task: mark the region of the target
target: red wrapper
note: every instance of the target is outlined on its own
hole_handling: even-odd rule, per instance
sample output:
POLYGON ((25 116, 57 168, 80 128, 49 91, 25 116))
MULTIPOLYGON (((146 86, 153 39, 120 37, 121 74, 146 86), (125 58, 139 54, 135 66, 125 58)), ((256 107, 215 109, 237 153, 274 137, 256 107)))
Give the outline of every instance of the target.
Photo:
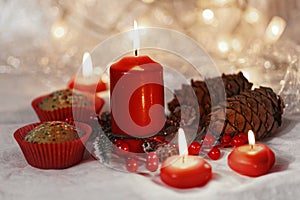
POLYGON ((100 111, 104 104, 104 100, 102 98, 96 97, 94 103, 95 107, 91 106, 77 107, 79 106, 71 106, 63 108, 58 108, 51 111, 47 111, 43 110, 38 107, 39 103, 46 97, 49 95, 44 95, 33 100, 32 102, 32 106, 36 113, 38 117, 41 121, 64 121, 68 118, 73 117, 74 120, 83 122, 88 123, 90 124, 91 120, 91 116, 92 118, 100 113, 100 111))
POLYGON ((16 130, 14 134, 14 137, 21 149, 27 162, 32 166, 37 168, 46 169, 62 169, 67 168, 79 163, 82 160, 85 149, 84 143, 85 144, 89 138, 92 132, 92 128, 88 125, 84 123, 79 122, 75 122, 76 128, 83 130, 85 134, 80 138, 73 141, 64 142, 47 144, 41 144, 28 142, 24 140, 24 137, 35 127, 43 123, 41 122, 27 125, 16 130))

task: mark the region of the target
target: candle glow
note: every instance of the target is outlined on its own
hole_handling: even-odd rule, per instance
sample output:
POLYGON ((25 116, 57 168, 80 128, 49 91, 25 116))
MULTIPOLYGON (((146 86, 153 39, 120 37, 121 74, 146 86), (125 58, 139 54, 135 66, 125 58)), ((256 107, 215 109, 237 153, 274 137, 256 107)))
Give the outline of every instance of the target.
POLYGON ((253 146, 254 144, 255 146, 255 136, 252 130, 249 130, 248 133, 248 139, 249 145, 253 146))
POLYGON ((178 137, 179 155, 175 155, 167 158, 162 164, 160 176, 163 182, 171 186, 178 188, 189 188, 202 186, 206 184, 210 180, 212 176, 212 168, 202 157, 198 156, 192 156, 188 155, 188 148, 186 139, 184 131, 181 127, 178 130, 178 137))
POLYGON ((83 56, 82 63, 82 69, 83 77, 88 77, 92 75, 93 71, 93 66, 90 54, 87 52, 85 52, 83 56))
POLYGON ((178 131, 178 141, 179 151, 179 155, 182 156, 188 155, 188 148, 186 139, 184 131, 182 128, 179 128, 178 131))
POLYGON ((134 33, 133 44, 133 48, 135 52, 135 56, 138 56, 138 50, 140 46, 140 41, 138 29, 138 25, 135 19, 134 21, 134 33))

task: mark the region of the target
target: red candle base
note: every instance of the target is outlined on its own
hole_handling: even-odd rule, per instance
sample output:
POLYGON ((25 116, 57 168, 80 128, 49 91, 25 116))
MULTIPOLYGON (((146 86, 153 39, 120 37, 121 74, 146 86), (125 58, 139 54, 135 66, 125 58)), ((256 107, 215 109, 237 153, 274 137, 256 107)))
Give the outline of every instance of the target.
POLYGON ((205 185, 212 177, 212 169, 210 165, 202 158, 198 156, 185 156, 183 161, 183 157, 179 156, 173 156, 168 158, 163 162, 160 173, 161 180, 168 185, 178 188, 186 188, 199 187, 205 185))
POLYGON ((271 169, 275 162, 275 155, 273 151, 265 145, 261 144, 254 144, 252 149, 250 145, 244 145, 236 148, 229 154, 228 159, 228 163, 229 167, 240 174, 252 177, 255 177, 263 175, 267 173, 271 169))

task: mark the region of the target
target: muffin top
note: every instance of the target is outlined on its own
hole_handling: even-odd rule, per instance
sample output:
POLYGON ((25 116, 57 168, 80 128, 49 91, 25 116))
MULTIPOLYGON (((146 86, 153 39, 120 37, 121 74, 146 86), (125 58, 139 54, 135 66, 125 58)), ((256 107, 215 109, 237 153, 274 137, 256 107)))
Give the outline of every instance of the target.
POLYGON ((60 90, 53 92, 45 97, 38 105, 39 108, 46 111, 51 111, 56 109, 69 107, 76 106, 80 107, 83 106, 91 106, 93 105, 92 101, 88 99, 85 95, 78 92, 74 92, 73 90, 67 89, 62 89, 64 90, 60 90))
POLYGON ((46 122, 37 126, 33 129, 25 136, 24 140, 28 142, 35 143, 43 144, 50 143, 57 143, 62 142, 71 141, 75 140, 79 138, 79 135, 81 135, 84 133, 80 130, 78 130, 73 126, 65 122, 59 121, 52 121, 50 122, 46 122))

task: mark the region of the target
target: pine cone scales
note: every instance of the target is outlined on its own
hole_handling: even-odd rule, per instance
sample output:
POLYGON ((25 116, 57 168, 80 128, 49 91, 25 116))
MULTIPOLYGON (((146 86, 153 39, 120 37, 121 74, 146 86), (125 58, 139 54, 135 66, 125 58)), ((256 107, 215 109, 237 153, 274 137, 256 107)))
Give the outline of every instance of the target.
POLYGON ((282 120, 281 118, 283 111, 284 106, 281 97, 275 94, 272 89, 265 87, 261 87, 254 90, 249 90, 242 92, 238 95, 229 98, 224 102, 212 108, 212 112, 207 119, 206 125, 211 124, 208 131, 212 133, 217 137, 221 134, 233 136, 241 132, 246 132, 249 130, 253 130, 256 135, 256 138, 259 139, 264 138, 272 134, 281 124, 282 120))
MULTIPOLYGON (((200 121, 199 126, 202 127, 205 119, 207 118, 207 116, 211 111, 211 106, 219 103, 225 100, 224 93, 224 86, 227 98, 240 93, 245 90, 251 89, 252 85, 243 75, 241 71, 237 74, 229 75, 222 74, 222 78, 218 77, 206 80, 207 81, 197 81, 191 80, 191 86, 184 84, 180 90, 175 90, 175 96, 173 100, 168 103, 168 107, 171 112, 170 119, 173 115, 175 119, 180 120, 180 115, 189 116, 183 112, 188 112, 188 110, 180 110, 180 106, 182 109, 184 105, 189 107, 189 110, 192 106, 195 110, 199 110, 200 116, 200 121)), ((199 120, 199 115, 194 118, 199 120)))

